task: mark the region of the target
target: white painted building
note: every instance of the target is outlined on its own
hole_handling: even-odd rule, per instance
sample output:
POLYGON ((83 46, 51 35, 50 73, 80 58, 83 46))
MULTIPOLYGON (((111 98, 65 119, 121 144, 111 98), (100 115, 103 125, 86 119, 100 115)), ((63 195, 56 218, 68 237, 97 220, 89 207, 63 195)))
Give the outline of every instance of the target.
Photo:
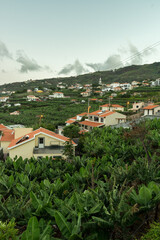
POLYGON ((144 112, 144 116, 149 115, 154 116, 152 115, 157 115, 159 113, 160 115, 160 105, 149 105, 143 108, 144 112))
POLYGON ((64 94, 61 92, 54 92, 52 96, 54 97, 52 98, 64 98, 64 94))

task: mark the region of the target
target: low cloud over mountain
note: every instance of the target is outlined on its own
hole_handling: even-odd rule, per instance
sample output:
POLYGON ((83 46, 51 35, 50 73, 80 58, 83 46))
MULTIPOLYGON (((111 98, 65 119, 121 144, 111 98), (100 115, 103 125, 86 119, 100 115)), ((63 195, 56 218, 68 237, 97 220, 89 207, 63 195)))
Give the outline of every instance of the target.
POLYGON ((61 71, 60 70, 59 75, 64 74, 69 74, 74 73, 77 75, 88 72, 95 71, 104 71, 111 70, 126 66, 133 65, 139 65, 144 63, 145 57, 146 57, 156 52, 155 48, 149 47, 141 51, 139 51, 137 47, 131 43, 128 43, 128 45, 125 49, 124 47, 117 50, 117 53, 109 56, 104 62, 100 63, 85 63, 84 65, 78 60, 76 60, 73 64, 69 64, 63 67, 61 71), (130 56, 128 57, 126 59, 126 56, 130 56))
POLYGON ((25 51, 19 50, 18 49, 17 54, 18 58, 15 60, 21 64, 21 67, 20 72, 23 73, 27 73, 29 71, 38 71, 42 69, 43 68, 39 65, 38 64, 35 60, 28 57, 24 52, 25 51))
POLYGON ((0 58, 1 60, 6 57, 7 58, 8 58, 12 59, 12 55, 11 54, 4 43, 1 41, 0 42, 0 58))

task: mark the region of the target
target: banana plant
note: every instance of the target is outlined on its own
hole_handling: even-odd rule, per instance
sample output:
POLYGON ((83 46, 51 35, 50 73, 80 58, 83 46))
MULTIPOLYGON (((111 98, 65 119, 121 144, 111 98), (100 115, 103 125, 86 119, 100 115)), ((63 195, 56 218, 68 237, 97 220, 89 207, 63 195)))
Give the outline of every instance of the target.
POLYGON ((81 215, 82 214, 78 213, 78 217, 77 221, 73 221, 71 222, 67 221, 67 220, 59 211, 55 211, 54 215, 55 219, 57 225, 60 230, 63 237, 63 239, 70 240, 80 240, 82 239, 81 224, 81 215))
POLYGON ((26 231, 25 231, 17 238, 20 240, 48 240, 55 239, 51 236, 52 230, 52 229, 49 221, 47 224, 44 220, 45 219, 40 219, 39 223, 37 219, 35 216, 34 216, 29 219, 29 220, 26 231))

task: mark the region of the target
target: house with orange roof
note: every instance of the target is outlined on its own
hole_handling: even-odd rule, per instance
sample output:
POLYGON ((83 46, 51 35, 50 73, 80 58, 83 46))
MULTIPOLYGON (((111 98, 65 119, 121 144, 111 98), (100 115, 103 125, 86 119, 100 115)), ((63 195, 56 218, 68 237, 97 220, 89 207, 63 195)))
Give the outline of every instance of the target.
POLYGON ((5 158, 9 152, 8 147, 12 140, 13 140, 18 137, 24 135, 22 134, 26 134, 34 130, 31 128, 18 128, 10 129, 10 128, 5 126, 2 124, 0 124, 0 146, 3 150, 3 154, 5 155, 5 158))
POLYGON ((13 111, 15 112, 10 113, 10 115, 19 115, 21 113, 18 111, 13 111))
POLYGON ((100 108, 102 110, 119 111, 123 111, 122 112, 124 111, 124 107, 118 104, 103 104, 105 105, 101 105, 100 108))
POLYGON ((112 89, 117 92, 122 90, 122 88, 120 87, 116 87, 112 89))
POLYGON ((10 98, 7 96, 3 96, 5 97, 0 97, 0 102, 8 102, 6 101, 10 98))
POLYGON ((27 101, 35 101, 39 100, 39 98, 33 95, 28 95, 27 97, 27 101))
MULTIPOLYGON (((47 156, 50 157, 65 157, 64 152, 63 154, 65 143, 68 141, 70 141, 70 139, 61 135, 55 133, 44 128, 40 128, 27 134, 21 136, 12 140, 8 147, 9 155, 13 160, 17 155, 17 157, 28 158, 34 157, 37 158, 42 158, 47 156)), ((76 144, 74 141, 71 141, 74 150, 75 152, 75 148, 76 144)))
POLYGON ((84 91, 86 92, 82 92, 80 93, 82 97, 87 97, 91 95, 91 92, 89 91, 84 91))
POLYGON ((64 94, 61 92, 54 92, 52 96, 54 97, 52 98, 64 98, 64 94))
POLYGON ((86 121, 79 122, 82 131, 83 129, 91 131, 94 127, 101 127, 115 125, 119 123, 127 122, 126 121, 126 117, 125 115, 114 111, 102 110, 98 110, 88 114, 88 119, 84 120, 86 121))
POLYGON ((160 105, 157 105, 151 104, 143 108, 144 112, 144 116, 150 115, 151 116, 157 115, 160 114, 160 105))
POLYGON ((64 123, 66 123, 66 127, 67 126, 77 121, 79 121, 83 118, 81 117, 87 116, 88 113, 86 112, 79 114, 74 117, 73 117, 69 119, 64 123))

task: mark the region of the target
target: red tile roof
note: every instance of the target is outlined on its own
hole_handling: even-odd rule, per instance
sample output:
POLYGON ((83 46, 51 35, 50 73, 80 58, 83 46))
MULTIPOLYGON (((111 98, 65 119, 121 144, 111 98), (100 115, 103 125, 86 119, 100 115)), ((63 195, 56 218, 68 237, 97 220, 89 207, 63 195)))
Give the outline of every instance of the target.
POLYGON ((145 107, 142 109, 147 109, 148 110, 153 109, 157 107, 160 107, 160 105, 149 105, 145 107))
POLYGON ((105 125, 102 123, 94 122, 86 120, 86 121, 79 122, 79 124, 93 127, 99 127, 105 125))
POLYGON ((3 132, 2 136, 0 140, 0 141, 5 142, 6 141, 7 142, 11 142, 14 138, 14 130, 8 129, 4 129, 3 132))
POLYGON ((89 115, 93 116, 92 115, 94 116, 105 117, 115 113, 116 112, 113 112, 108 110, 102 111, 103 110, 99 110, 95 111, 89 114, 89 115))
POLYGON ((76 121, 74 120, 70 119, 65 122, 66 123, 72 123, 76 121))
POLYGON ((104 117, 114 114, 115 112, 110 111, 108 112, 107 112, 103 114, 100 115, 100 117, 104 117))
MULTIPOLYGON (((24 140, 23 141, 23 143, 28 142, 30 140, 34 139, 36 134, 43 133, 49 135, 52 137, 58 138, 59 139, 63 141, 69 141, 69 138, 66 137, 55 133, 51 131, 44 128, 40 128, 36 130, 31 132, 31 133, 24 135, 24 136, 28 136, 28 138, 24 140)), ((8 147, 9 150, 10 148, 19 146, 20 143, 22 143, 22 142, 18 143, 17 143, 23 136, 21 137, 20 137, 16 139, 12 140, 12 141, 8 147)), ((73 140, 72 143, 74 145, 76 145, 73 140)))
POLYGON ((76 116, 69 119, 75 119, 76 121, 77 117, 76 116))
MULTIPOLYGON (((110 104, 110 107, 113 107, 124 108, 123 106, 116 104, 110 104)), ((101 105, 101 107, 109 107, 109 104, 103 104, 105 105, 101 105)))
POLYGON ((5 125, 1 124, 0 125, 0 130, 2 131, 4 129, 8 129, 5 125))
POLYGON ((11 142, 14 138, 14 130, 9 129, 5 126, 2 124, 0 124, 0 131, 2 131, 2 135, 0 139, 0 141, 5 142, 3 141, 11 142))

